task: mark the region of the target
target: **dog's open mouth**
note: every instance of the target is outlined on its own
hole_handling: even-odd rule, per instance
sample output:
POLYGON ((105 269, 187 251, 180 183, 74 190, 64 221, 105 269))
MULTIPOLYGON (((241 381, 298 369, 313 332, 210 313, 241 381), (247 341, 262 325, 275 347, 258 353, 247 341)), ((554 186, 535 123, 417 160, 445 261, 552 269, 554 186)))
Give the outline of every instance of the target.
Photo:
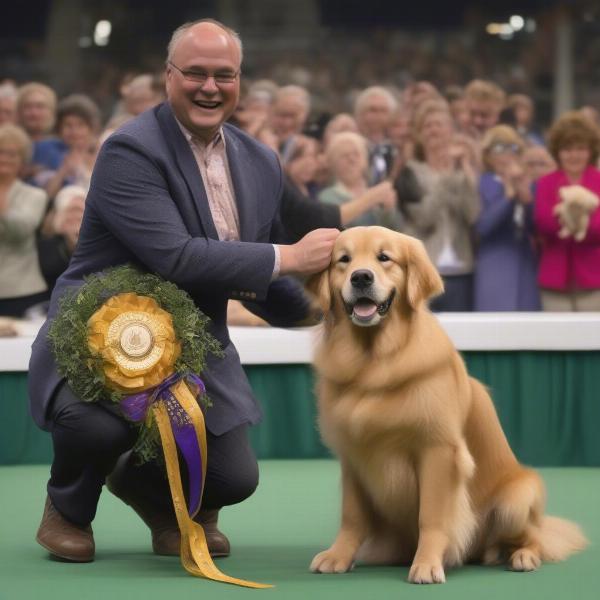
POLYGON ((345 302, 346 309, 348 314, 357 320, 363 322, 369 322, 377 313, 379 316, 383 316, 388 312, 395 295, 395 290, 393 290, 387 300, 382 303, 378 304, 370 298, 366 297, 359 298, 352 302, 345 302))

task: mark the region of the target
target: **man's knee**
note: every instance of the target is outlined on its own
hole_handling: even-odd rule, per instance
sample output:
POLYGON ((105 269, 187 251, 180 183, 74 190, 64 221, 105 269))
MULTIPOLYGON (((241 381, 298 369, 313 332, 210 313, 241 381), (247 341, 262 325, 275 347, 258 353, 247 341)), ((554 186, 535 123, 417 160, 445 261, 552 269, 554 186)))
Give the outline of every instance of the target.
POLYGON ((135 433, 126 421, 98 406, 89 406, 82 402, 80 406, 72 404, 62 407, 54 417, 54 425, 52 431, 54 441, 63 445, 72 446, 76 450, 98 454, 103 453, 119 455, 131 447, 135 439, 135 433))
POLYGON ((228 504, 235 504, 241 502, 251 496, 257 488, 259 479, 258 468, 256 461, 245 466, 244 471, 239 471, 232 477, 228 483, 228 504))
POLYGON ((237 464, 228 465, 225 469, 211 477, 207 477, 206 486, 203 503, 204 508, 219 508, 223 506, 235 504, 241 502, 249 497, 253 494, 257 487, 259 479, 258 467, 256 459, 245 461, 243 465, 237 464))

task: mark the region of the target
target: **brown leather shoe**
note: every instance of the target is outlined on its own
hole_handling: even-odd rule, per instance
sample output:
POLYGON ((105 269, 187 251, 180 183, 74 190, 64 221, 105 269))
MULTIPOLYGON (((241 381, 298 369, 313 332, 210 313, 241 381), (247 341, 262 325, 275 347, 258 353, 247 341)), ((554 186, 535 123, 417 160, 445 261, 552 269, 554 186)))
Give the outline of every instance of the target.
MULTIPOLYGON (((230 544, 228 538, 217 528, 218 510, 200 511, 194 520, 202 525, 206 536, 207 544, 210 554, 213 558, 230 556, 230 544)), ((155 554, 164 555, 179 555, 181 538, 177 525, 152 529, 153 550, 155 554)))
POLYGON ((194 520, 203 526, 209 550, 212 557, 222 557, 229 556, 230 552, 230 543, 228 539, 217 527, 219 510, 216 509, 212 510, 200 510, 194 520))
MULTIPOLYGON (((106 480, 106 485, 109 491, 131 507, 142 519, 151 531, 153 552, 158 555, 179 556, 181 540, 179 528, 173 510, 166 514, 150 504, 141 494, 137 495, 133 488, 128 488, 118 472, 113 472, 106 480)), ((211 556, 216 557, 228 556, 230 552, 230 545, 228 540, 217 528, 218 509, 213 511, 200 511, 194 520, 202 525, 206 535, 208 548, 211 556)))
MULTIPOLYGON (((213 558, 230 556, 230 543, 226 536, 217 528, 218 510, 200 511, 194 520, 202 525, 206 536, 207 544, 210 554, 213 558)), ((153 550, 155 554, 162 555, 174 555, 179 556, 181 539, 179 530, 177 525, 171 525, 167 523, 151 529, 153 550)))
POLYGON ((72 523, 63 517, 56 509, 47 495, 42 521, 37 532, 36 541, 53 555, 63 559, 75 562, 90 562, 94 560, 95 548, 92 529, 90 525, 82 527, 72 523))

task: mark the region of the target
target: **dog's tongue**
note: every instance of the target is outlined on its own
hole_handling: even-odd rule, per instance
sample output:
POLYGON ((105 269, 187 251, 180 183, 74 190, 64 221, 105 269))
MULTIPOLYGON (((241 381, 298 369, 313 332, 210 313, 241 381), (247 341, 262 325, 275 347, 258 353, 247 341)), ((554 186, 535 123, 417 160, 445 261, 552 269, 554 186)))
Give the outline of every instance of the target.
POLYGON ((377 309, 377 305, 373 301, 366 299, 360 299, 354 306, 353 311, 356 316, 363 319, 372 317, 376 313, 377 309))

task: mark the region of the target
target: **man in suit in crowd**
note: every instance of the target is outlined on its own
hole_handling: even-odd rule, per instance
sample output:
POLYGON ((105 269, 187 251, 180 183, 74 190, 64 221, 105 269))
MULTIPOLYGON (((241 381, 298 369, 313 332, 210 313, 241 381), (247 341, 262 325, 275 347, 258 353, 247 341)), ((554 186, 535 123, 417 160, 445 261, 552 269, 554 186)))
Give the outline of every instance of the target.
POLYGON ((277 138, 279 151, 283 165, 287 165, 297 149, 297 143, 300 138, 310 112, 310 95, 303 87, 294 85, 280 87, 276 94, 270 113, 270 119, 272 130, 277 138))
POLYGON ((362 91, 357 97, 354 106, 354 113, 360 133, 365 137, 368 143, 369 159, 369 168, 368 177, 369 185, 375 185, 387 179, 392 167, 394 156, 394 149, 388 137, 388 130, 395 112, 398 106, 396 99, 386 88, 379 86, 371 86, 362 91))
POLYGON ((257 462, 248 442, 247 427, 260 419, 260 413, 226 327, 226 308, 229 297, 259 303, 282 302, 291 288, 280 276, 291 273, 306 275, 327 267, 337 229, 314 230, 292 246, 271 243, 280 227, 279 208, 284 179, 275 153, 226 123, 238 102, 242 47, 237 34, 216 21, 204 20, 184 25, 176 30, 169 45, 166 72, 168 101, 130 121, 106 141, 96 162, 77 247, 67 270, 58 281, 52 297, 48 319, 34 343, 30 367, 30 399, 32 415, 38 425, 52 433, 54 455, 45 509, 36 539, 55 556, 78 562, 93 561, 95 549, 91 525, 106 476, 110 490, 133 507, 150 527, 154 551, 159 554, 179 554, 179 535, 165 477, 154 462, 138 468, 124 454, 134 445, 134 431, 113 405, 83 403, 58 373, 47 339, 48 326, 56 312, 59 298, 67 288, 81 285, 84 276, 126 262, 156 273, 187 291, 200 309, 211 319, 210 332, 222 343, 224 358, 210 358, 202 376, 213 405, 207 412, 208 466, 202 509, 197 518, 205 528, 212 555, 229 554, 229 540, 216 528, 219 508, 244 500, 254 491, 258 481, 257 462))

